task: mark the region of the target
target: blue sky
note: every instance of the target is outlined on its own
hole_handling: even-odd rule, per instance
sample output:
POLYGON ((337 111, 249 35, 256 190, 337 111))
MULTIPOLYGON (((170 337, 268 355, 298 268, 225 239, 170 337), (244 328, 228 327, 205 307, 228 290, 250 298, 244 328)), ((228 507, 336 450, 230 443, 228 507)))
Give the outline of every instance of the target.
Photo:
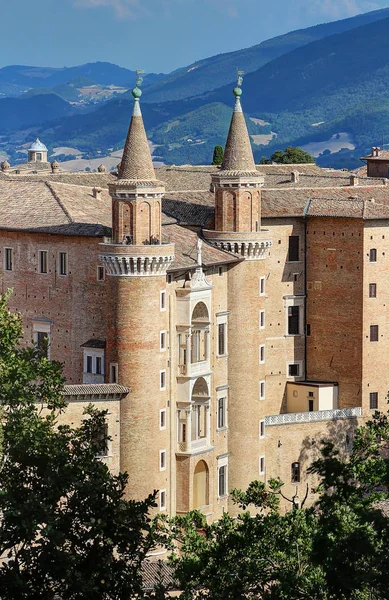
POLYGON ((142 68, 147 72, 167 72, 208 56, 250 46, 279 34, 323 22, 330 21, 389 6, 389 1, 385 0, 260 0, 18 0, 8 1, 2 0, 0 22, 0 67, 11 64, 20 64, 62 67, 100 60, 113 62, 129 68, 142 68))

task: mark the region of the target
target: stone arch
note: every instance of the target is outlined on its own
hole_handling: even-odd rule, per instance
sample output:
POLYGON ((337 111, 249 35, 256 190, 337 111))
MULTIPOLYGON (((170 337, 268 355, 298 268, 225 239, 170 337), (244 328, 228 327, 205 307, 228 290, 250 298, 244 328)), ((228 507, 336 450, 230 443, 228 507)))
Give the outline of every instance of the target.
POLYGON ((236 231, 236 218, 237 214, 236 207, 236 197, 235 193, 230 192, 226 192, 224 196, 224 223, 223 227, 224 231, 236 231))
POLYGON ((208 309, 205 303, 201 301, 195 305, 195 306, 192 313, 192 323, 197 322, 198 322, 205 323, 203 322, 209 323, 209 314, 208 309))
POLYGON ((196 465, 194 472, 193 481, 193 507, 194 509, 203 507, 209 505, 209 468, 204 460, 200 460, 196 465))
POLYGON ((129 203, 122 203, 122 208, 121 206, 122 212, 122 237, 125 237, 127 235, 133 235, 133 206, 129 203))
POLYGON ((208 385, 206 381, 203 377, 199 377, 196 381, 193 387, 192 394, 192 399, 194 399, 193 397, 208 399, 209 397, 209 390, 208 385))
POLYGON ((137 238, 141 244, 149 241, 151 234, 151 205, 147 202, 144 201, 140 204, 137 216, 137 238))

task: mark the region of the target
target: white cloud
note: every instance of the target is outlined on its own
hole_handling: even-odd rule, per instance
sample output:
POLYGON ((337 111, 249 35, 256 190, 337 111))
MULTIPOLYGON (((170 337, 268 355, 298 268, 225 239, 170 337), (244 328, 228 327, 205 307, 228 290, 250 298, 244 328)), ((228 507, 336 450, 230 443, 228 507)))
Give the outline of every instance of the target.
POLYGON ((78 7, 85 8, 108 7, 112 8, 118 18, 133 18, 143 14, 149 13, 141 0, 74 0, 74 5, 78 7))
POLYGON ((332 19, 340 19, 352 16, 381 8, 383 6, 373 1, 355 0, 308 0, 309 11, 312 13, 329 17, 332 19))

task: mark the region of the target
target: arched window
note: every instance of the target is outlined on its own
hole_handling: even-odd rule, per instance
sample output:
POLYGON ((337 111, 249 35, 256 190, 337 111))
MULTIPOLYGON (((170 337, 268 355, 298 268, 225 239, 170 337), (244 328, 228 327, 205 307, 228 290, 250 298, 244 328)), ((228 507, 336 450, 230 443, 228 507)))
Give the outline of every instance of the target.
POLYGON ((208 329, 209 323, 209 315, 207 307, 203 302, 198 302, 195 307, 192 314, 191 350, 191 364, 208 360, 208 341, 209 333, 208 329))
POLYGON ((209 505, 209 470, 207 464, 202 460, 197 463, 194 473, 193 488, 193 507, 194 509, 203 507, 209 505))

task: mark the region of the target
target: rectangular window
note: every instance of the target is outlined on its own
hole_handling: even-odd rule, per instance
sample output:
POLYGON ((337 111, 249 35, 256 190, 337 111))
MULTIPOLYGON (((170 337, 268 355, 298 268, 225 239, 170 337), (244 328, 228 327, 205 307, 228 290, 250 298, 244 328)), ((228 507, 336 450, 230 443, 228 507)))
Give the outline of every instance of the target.
POLYGON ((48 359, 48 349, 49 341, 48 332, 38 331, 36 333, 36 345, 40 356, 44 356, 48 359))
POLYGON ((92 432, 92 441, 97 447, 96 451, 96 455, 101 457, 104 456, 108 456, 108 424, 104 423, 101 427, 92 432))
POLYGON ((265 363, 265 345, 261 345, 260 348, 260 362, 261 364, 265 363))
POLYGON ((260 329, 264 329, 265 327, 265 312, 264 310, 260 310, 260 329))
POLYGON ((377 287, 376 283, 370 283, 369 286, 369 297, 372 298, 376 298, 377 292, 377 287))
POLYGON ((166 450, 161 450, 160 453, 160 471, 166 470, 166 450))
POLYGON ((46 251, 41 251, 43 250, 39 251, 39 272, 42 274, 46 274, 48 271, 48 252, 46 251))
POLYGON ((262 440, 265 436, 265 422, 266 421, 262 420, 260 422, 260 437, 262 440))
POLYGON ((98 356, 96 356, 96 374, 100 374, 99 375, 103 373, 102 368, 102 357, 98 356))
POLYGON ((118 365, 115 363, 111 363, 110 366, 110 383, 118 383, 118 365))
POLYGON ((288 376, 292 377, 296 377, 300 375, 300 364, 298 363, 289 363, 288 368, 288 376))
POLYGON ((299 236, 289 236, 289 240, 288 261, 291 262, 297 262, 300 260, 299 257, 299 236))
POLYGON ((165 291, 161 291, 160 296, 160 309, 161 311, 165 311, 166 309, 166 291, 164 290, 165 291))
POLYGON ((309 399, 308 402, 308 410, 309 412, 313 412, 314 410, 314 401, 313 399, 309 399))
POLYGON ((299 314, 300 310, 299 306, 289 306, 288 309, 288 334, 291 335, 298 335, 299 333, 300 321, 299 314))
POLYGON ((68 273, 68 256, 66 252, 60 252, 59 255, 59 274, 65 277, 68 273))
POLYGON ((92 373, 93 369, 92 368, 92 356, 88 355, 87 354, 86 361, 86 372, 88 373, 92 373))
POLYGON ((166 490, 160 490, 159 497, 160 495, 160 509, 161 511, 166 510, 166 490))
POLYGON ((4 262, 4 266, 5 270, 10 271, 14 270, 13 269, 13 249, 11 248, 5 248, 4 262))
POLYGON ((223 398, 218 398, 218 408, 217 421, 217 425, 218 429, 225 428, 227 423, 226 415, 227 405, 227 398, 225 397, 221 397, 223 398))
POLYGON ((222 356, 226 354, 226 330, 227 324, 225 323, 219 323, 218 326, 218 356, 222 356))
POLYGON ((164 370, 160 371, 160 390, 166 390, 166 372, 167 371, 164 370))
POLYGON ((97 268, 97 280, 100 281, 104 281, 105 279, 105 269, 103 266, 99 265, 97 268))
POLYGON ((160 412, 160 417, 159 426, 160 430, 162 430, 166 429, 166 409, 161 409, 160 412))
POLYGON ((262 456, 260 458, 259 470, 261 475, 265 473, 265 458, 266 457, 262 456))
POLYGON ((311 334, 311 326, 310 324, 306 324, 306 336, 310 336, 311 334))
POLYGON ((260 400, 264 400, 265 398, 265 381, 261 381, 260 384, 260 400))
POLYGON ((223 275, 223 267, 219 267, 218 270, 218 275, 221 276, 223 275))
POLYGON ((375 249, 370 249, 369 256, 369 261, 372 262, 376 262, 377 260, 377 250, 375 249))
POLYGON ((300 481, 300 463, 298 462, 293 462, 291 465, 291 483, 299 483, 300 481))
POLYGON ((369 394, 370 409, 375 410, 379 409, 378 408, 378 393, 376 392, 374 392, 369 394))
POLYGON ((226 483, 227 469, 227 465, 224 465, 219 467, 218 472, 218 493, 219 497, 222 497, 226 495, 227 491, 226 483))
POLYGON ((379 330, 378 325, 371 325, 370 328, 370 341, 373 342, 378 342, 379 338, 379 330))
POLYGON ((265 283, 266 279, 265 277, 261 277, 260 280, 260 294, 261 296, 265 295, 265 283))
POLYGON ((162 351, 166 350, 166 331, 161 331, 160 334, 160 350, 162 351))

